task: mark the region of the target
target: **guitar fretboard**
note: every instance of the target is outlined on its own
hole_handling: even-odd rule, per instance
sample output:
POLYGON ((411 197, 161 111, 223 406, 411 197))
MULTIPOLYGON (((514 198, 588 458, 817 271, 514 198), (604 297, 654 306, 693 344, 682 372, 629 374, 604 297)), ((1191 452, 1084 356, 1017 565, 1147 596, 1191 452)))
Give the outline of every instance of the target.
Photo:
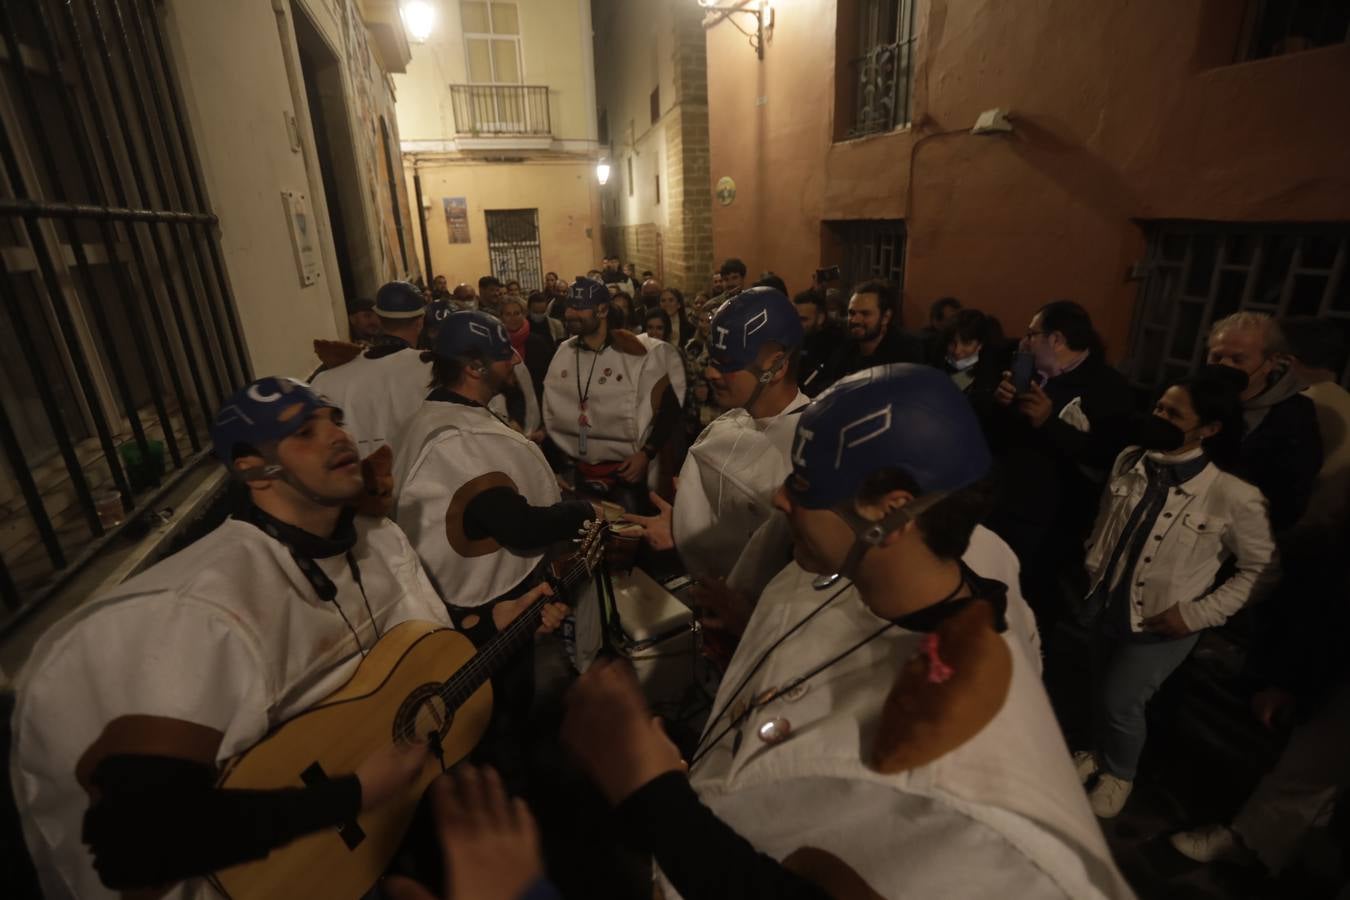
POLYGON ((533 637, 541 622, 543 607, 549 603, 561 601, 570 603, 570 591, 591 574, 591 569, 584 558, 557 582, 558 594, 542 595, 479 650, 471 660, 442 685, 438 693, 450 711, 456 710, 466 701, 533 637))

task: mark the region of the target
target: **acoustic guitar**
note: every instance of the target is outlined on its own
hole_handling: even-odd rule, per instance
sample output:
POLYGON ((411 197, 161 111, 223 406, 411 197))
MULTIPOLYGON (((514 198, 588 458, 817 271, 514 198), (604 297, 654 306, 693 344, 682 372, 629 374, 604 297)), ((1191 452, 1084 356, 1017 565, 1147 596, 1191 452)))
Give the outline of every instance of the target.
POLYGON ((361 898, 385 871, 401 842, 424 790, 441 771, 465 758, 482 738, 492 712, 491 677, 531 642, 540 624, 543 605, 556 600, 571 602, 570 591, 589 577, 602 558, 609 525, 595 520, 583 528, 579 548, 565 575, 552 580, 555 596, 542 596, 477 651, 463 634, 432 622, 407 621, 389 630, 362 661, 351 679, 323 702, 279 726, 258 743, 226 764, 218 784, 229 789, 262 790, 302 786, 354 771, 364 759, 390 742, 430 741, 436 759, 429 759, 418 779, 397 798, 342 825, 302 837, 258 860, 218 871, 210 877, 216 887, 234 900, 309 897, 337 900, 361 898))

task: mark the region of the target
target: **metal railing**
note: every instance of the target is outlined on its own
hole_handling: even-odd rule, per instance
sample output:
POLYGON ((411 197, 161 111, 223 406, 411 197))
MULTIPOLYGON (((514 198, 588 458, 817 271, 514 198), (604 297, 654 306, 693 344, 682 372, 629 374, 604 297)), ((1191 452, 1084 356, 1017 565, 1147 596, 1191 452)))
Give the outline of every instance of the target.
POLYGON ((456 130, 462 135, 552 136, 549 103, 549 88, 544 86, 500 85, 450 85, 451 98, 456 130))
POLYGON ((155 0, 30 0, 19 5, 0 1, 0 63, 8 72, 0 86, 8 95, 0 128, 0 310, 11 331, 0 344, 7 379, 0 387, 0 508, 6 537, 0 555, 0 632, 31 610, 126 525, 132 523, 208 452, 208 421, 222 399, 251 376, 217 238, 217 217, 209 210, 155 0))
POLYGON ((848 136, 855 137, 889 131, 910 121, 910 83, 912 75, 914 37, 902 42, 875 46, 862 56, 853 60, 855 100, 854 120, 848 136))

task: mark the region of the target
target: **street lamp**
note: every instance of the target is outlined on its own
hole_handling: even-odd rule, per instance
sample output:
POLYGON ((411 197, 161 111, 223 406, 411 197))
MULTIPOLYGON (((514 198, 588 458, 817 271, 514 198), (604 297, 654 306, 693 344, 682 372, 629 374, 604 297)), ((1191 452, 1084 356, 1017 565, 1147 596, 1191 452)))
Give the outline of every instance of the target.
POLYGON ((733 26, 748 38, 750 44, 761 61, 764 57, 764 44, 766 31, 772 32, 774 21, 774 10, 767 0, 744 0, 738 3, 733 1, 730 5, 719 5, 719 0, 697 0, 698 5, 707 12, 718 14, 716 18, 704 23, 705 30, 724 21, 730 21, 733 26), (755 28, 753 32, 741 27, 731 16, 739 14, 750 15, 755 18, 755 28))
POLYGON ((437 10, 428 0, 408 0, 402 4, 402 14, 405 26, 413 42, 424 43, 429 37, 437 20, 437 10))
POLYGON ((600 160, 596 166, 596 175, 598 183, 602 186, 606 184, 609 178, 611 167, 607 160, 600 160))

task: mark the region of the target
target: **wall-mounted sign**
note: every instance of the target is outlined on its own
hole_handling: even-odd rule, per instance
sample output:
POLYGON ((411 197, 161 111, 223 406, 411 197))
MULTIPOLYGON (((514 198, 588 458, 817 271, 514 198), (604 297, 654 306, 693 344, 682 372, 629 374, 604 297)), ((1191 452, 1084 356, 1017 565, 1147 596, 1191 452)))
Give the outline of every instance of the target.
POLYGON ((302 286, 311 286, 321 274, 321 264, 315 224, 309 210, 306 195, 300 192, 282 191, 282 197, 302 286))
POLYGON ((443 203, 449 244, 466 244, 471 243, 467 207, 467 201, 465 197, 445 197, 443 203))
POLYGON ((715 189, 715 195, 721 205, 728 206, 735 200, 736 194, 736 185, 734 180, 728 176, 724 176, 718 180, 715 189))

